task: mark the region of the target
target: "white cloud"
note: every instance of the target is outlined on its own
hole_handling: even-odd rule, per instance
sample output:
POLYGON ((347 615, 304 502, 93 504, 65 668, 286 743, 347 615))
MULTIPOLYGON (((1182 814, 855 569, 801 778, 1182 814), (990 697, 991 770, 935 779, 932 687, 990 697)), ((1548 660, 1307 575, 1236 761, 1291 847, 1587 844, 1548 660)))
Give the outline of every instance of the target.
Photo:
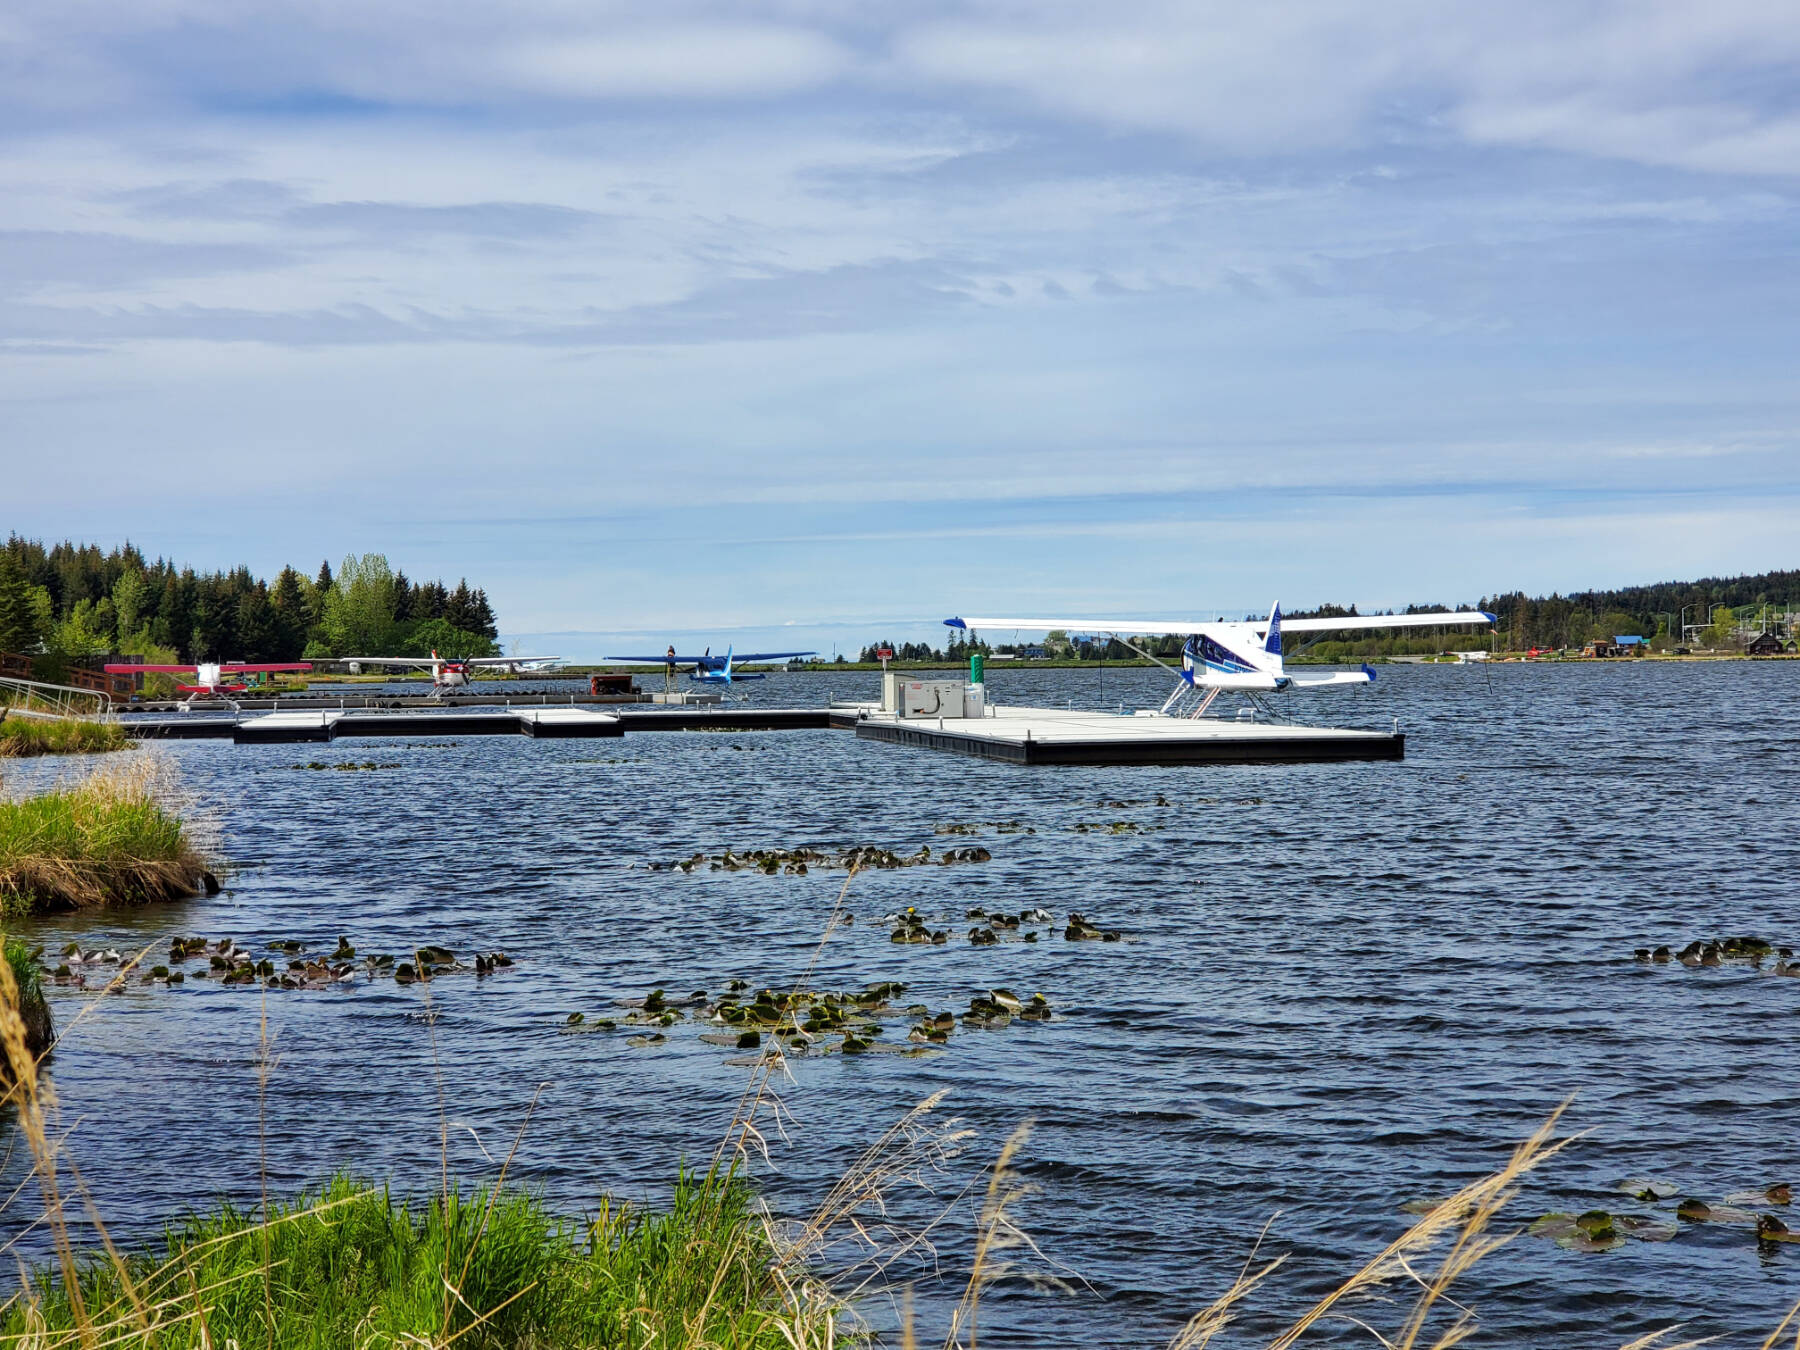
POLYGON ((1800 25, 1784 6, 1755 3, 1529 3, 1482 7, 1395 0, 1374 6, 1351 0, 1308 0, 1286 5, 1123 0, 1106 6, 966 5, 957 16, 900 30, 893 47, 905 77, 1012 93, 1058 115, 1114 127, 1176 132, 1232 153, 1300 151, 1460 134, 1482 143, 1534 146, 1731 173, 1800 174, 1799 127, 1790 107, 1800 53, 1800 25))
POLYGON ((742 24, 695 24, 576 35, 560 39, 536 39, 507 48, 497 57, 497 68, 524 90, 577 98, 621 99, 637 97, 707 99, 773 95, 814 88, 842 74, 850 65, 848 54, 827 36, 802 29, 742 24))

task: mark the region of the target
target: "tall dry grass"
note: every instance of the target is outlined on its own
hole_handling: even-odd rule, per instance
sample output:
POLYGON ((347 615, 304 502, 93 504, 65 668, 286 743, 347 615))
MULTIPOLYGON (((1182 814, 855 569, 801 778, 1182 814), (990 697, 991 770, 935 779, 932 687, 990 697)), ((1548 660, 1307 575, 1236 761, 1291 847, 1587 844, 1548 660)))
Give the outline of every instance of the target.
POLYGON ((180 813, 183 797, 168 759, 148 753, 121 763, 106 763, 83 775, 30 795, 0 798, 0 914, 26 914, 118 904, 136 904, 193 894, 202 888, 207 865, 195 833, 180 813))

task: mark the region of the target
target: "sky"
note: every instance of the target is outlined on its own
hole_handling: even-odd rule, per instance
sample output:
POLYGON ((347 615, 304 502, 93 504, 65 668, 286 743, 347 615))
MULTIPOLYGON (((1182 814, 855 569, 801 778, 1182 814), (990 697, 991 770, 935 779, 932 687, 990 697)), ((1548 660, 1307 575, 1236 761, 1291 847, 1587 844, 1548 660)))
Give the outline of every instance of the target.
POLYGON ((589 658, 684 640, 854 649, 877 637, 940 641, 950 613, 1229 614, 1331 602, 1374 608, 1795 567, 1800 534, 1800 13, 1767 0, 1515 0, 1515 4, 921 1, 917 4, 368 0, 29 0, 0 12, 0 527, 35 537, 122 541, 208 569, 246 564, 261 573, 377 550, 414 577, 465 575, 490 592, 509 650, 589 658))

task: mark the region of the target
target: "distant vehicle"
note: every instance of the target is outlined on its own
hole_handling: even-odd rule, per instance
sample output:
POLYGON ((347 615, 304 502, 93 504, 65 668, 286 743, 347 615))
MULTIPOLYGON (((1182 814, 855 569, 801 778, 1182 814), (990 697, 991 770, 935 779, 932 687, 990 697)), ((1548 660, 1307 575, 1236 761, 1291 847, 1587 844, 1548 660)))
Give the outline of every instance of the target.
POLYGON ((189 665, 128 663, 106 664, 103 670, 109 674, 191 674, 196 677, 193 683, 177 683, 177 693, 188 695, 181 705, 185 712, 199 699, 231 701, 229 695, 246 693, 249 687, 245 682, 227 680, 230 675, 311 671, 311 664, 303 662, 275 663, 201 663, 189 665))
POLYGON ((444 658, 434 648, 428 658, 406 657, 358 657, 344 658, 354 673, 360 673, 360 666, 374 666, 425 671, 429 669, 434 695, 444 690, 466 686, 477 671, 504 671, 512 673, 541 669, 561 663, 561 657, 492 657, 444 658))
POLYGON ((662 656, 609 656, 602 659, 609 663, 652 665, 664 666, 671 674, 685 667, 691 680, 700 684, 728 686, 738 681, 761 679, 765 676, 760 673, 745 673, 736 669, 734 663, 743 664, 786 660, 817 655, 815 651, 793 651, 734 654, 732 647, 728 646, 727 653, 718 659, 710 656, 710 646, 698 657, 678 655, 672 647, 662 656))

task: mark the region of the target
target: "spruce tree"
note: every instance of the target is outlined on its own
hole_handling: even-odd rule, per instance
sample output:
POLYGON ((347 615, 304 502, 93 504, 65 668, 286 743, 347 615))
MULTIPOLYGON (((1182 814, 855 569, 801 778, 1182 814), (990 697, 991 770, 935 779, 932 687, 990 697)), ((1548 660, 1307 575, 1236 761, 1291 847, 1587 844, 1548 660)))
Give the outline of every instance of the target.
POLYGON ((471 608, 471 623, 468 631, 479 633, 491 640, 497 640, 498 635, 496 618, 484 590, 478 588, 473 593, 471 608))
POLYGON ((0 552, 0 651, 22 655, 34 649, 43 635, 38 630, 37 617, 31 599, 31 588, 25 573, 10 552, 0 552))
POLYGON ((454 628, 465 631, 479 631, 475 621, 473 599, 465 577, 448 597, 443 616, 454 628))
POLYGON ((270 593, 270 604, 273 616, 273 648, 276 654, 274 659, 285 661, 297 660, 301 655, 306 643, 307 620, 305 598, 299 575, 291 566, 285 566, 270 593))

